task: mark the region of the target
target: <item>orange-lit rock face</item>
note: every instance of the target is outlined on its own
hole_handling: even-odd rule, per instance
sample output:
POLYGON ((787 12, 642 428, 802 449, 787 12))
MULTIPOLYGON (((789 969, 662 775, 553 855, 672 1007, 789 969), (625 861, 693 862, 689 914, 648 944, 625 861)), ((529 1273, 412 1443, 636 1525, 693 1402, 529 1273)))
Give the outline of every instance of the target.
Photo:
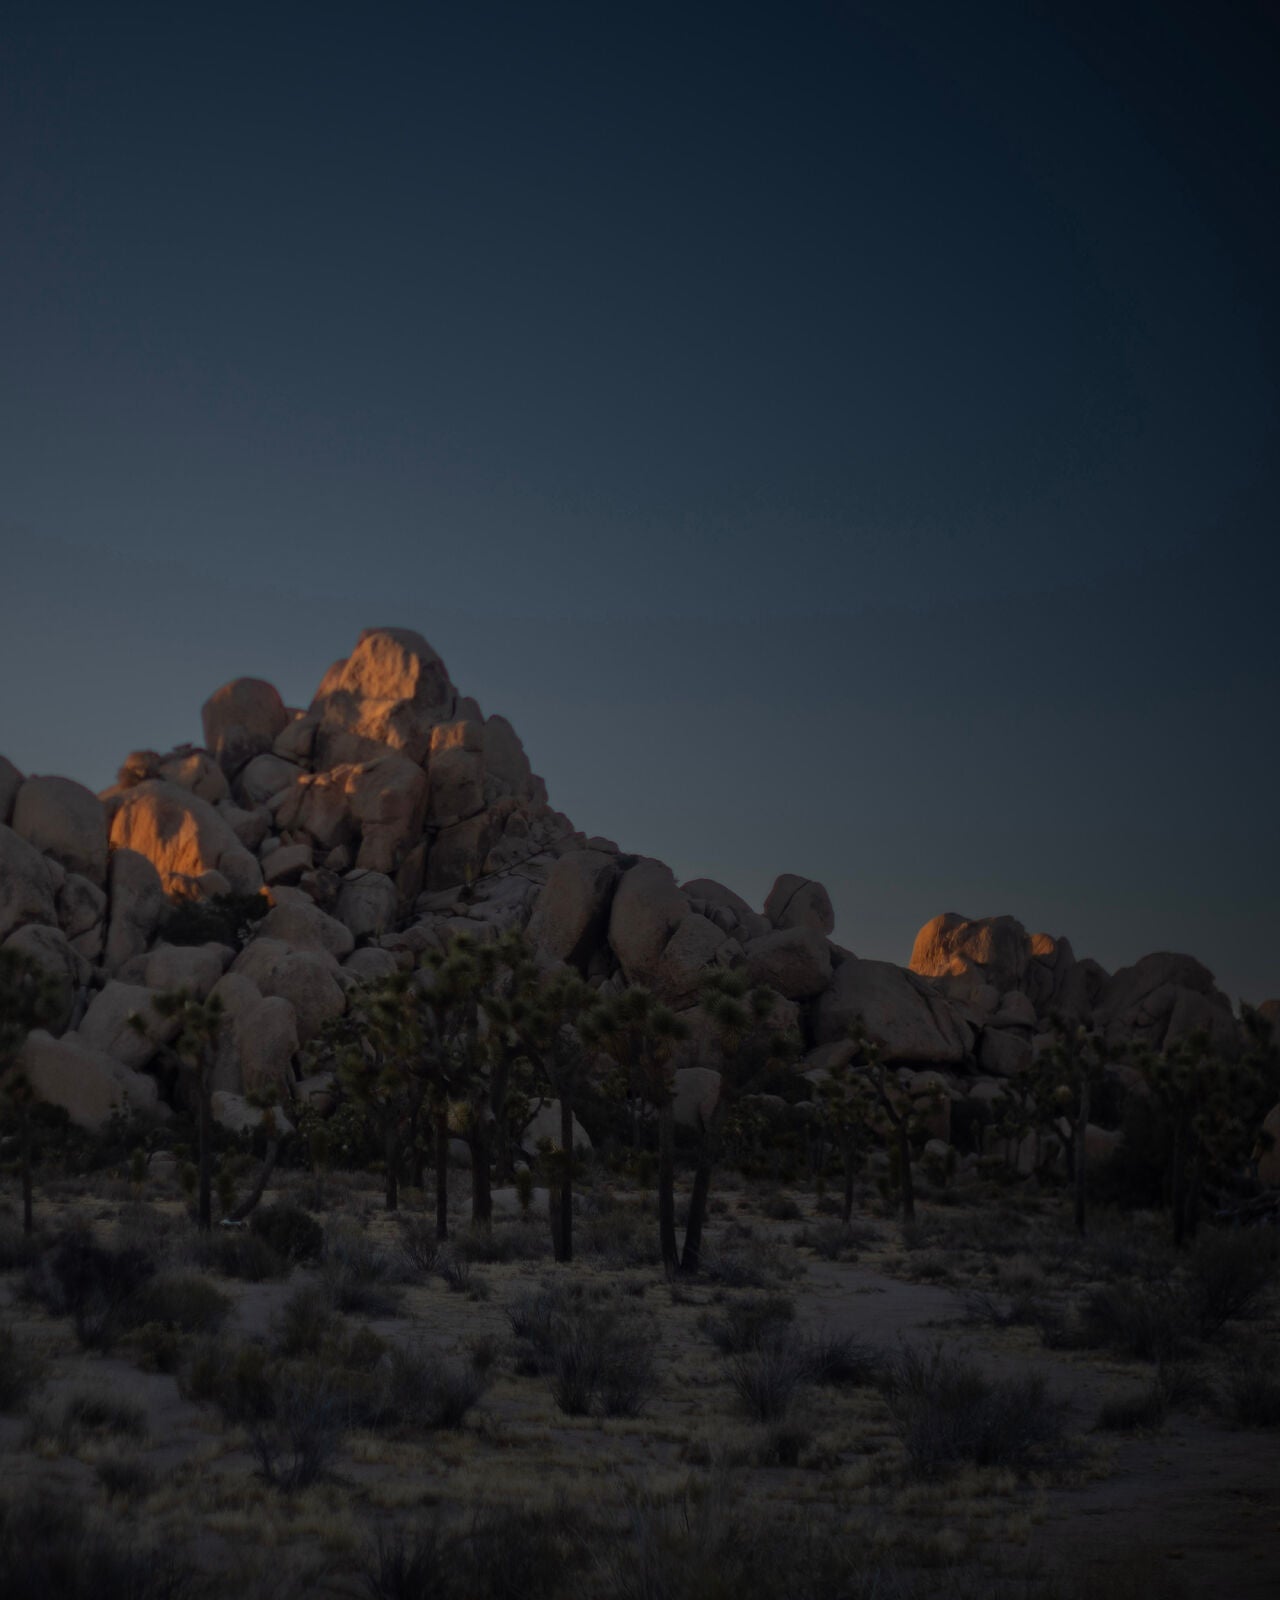
POLYGON ((954 913, 944 913, 923 926, 915 939, 909 969, 926 977, 963 976, 977 971, 1002 994, 1020 985, 1032 955, 1031 942, 1023 925, 1010 916, 969 919, 954 913))
POLYGON ((256 860, 241 844, 229 826, 213 807, 182 788, 152 779, 136 786, 121 797, 112 825, 111 842, 114 847, 132 850, 148 859, 159 873, 166 894, 190 894, 194 881, 210 871, 220 873, 236 893, 253 893, 262 887, 262 876, 256 860))
POLYGON ((317 722, 317 753, 323 766, 368 759, 378 754, 377 746, 391 747, 419 765, 427 758, 435 725, 451 720, 457 696, 441 658, 421 636, 407 629, 366 630, 352 655, 327 672, 309 713, 317 722))

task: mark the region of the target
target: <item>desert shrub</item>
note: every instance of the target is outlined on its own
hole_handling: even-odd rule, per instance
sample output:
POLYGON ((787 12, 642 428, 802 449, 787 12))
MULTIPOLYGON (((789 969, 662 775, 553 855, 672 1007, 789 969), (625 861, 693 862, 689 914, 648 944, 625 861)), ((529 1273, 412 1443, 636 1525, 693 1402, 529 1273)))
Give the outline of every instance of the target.
POLYGON ((393 1260, 361 1231, 345 1226, 331 1226, 325 1233, 320 1276, 332 1303, 338 1310, 372 1316, 395 1316, 401 1308, 402 1295, 395 1281, 399 1275, 393 1260))
POLYGON ((169 914, 164 923, 163 936, 167 942, 176 945, 193 946, 213 942, 231 946, 238 951, 253 937, 258 923, 266 916, 271 904, 264 895, 227 893, 205 899, 180 901, 169 914))
POLYGON ((1029 1291, 1021 1290, 1007 1297, 996 1296, 981 1290, 973 1289, 966 1292, 963 1297, 965 1320, 983 1323, 1000 1328, 1016 1326, 1042 1326, 1050 1310, 1045 1300, 1029 1291))
POLYGON ((1143 1388, 1139 1393, 1106 1400, 1100 1409, 1095 1426, 1102 1431, 1126 1432, 1157 1431, 1165 1424, 1169 1409, 1167 1395, 1159 1381, 1155 1380, 1143 1388))
POLYGON ((414 1280, 429 1277, 436 1270, 441 1251, 434 1218, 419 1214, 406 1214, 398 1218, 399 1248, 408 1276, 414 1280))
POLYGON ((382 1403, 383 1416, 394 1426, 411 1431, 429 1431, 458 1428, 483 1395, 487 1386, 485 1376, 475 1365, 450 1361, 423 1344, 394 1347, 389 1353, 383 1370, 382 1403))
POLYGON ((39 1257, 47 1241, 38 1235, 26 1235, 17 1223, 7 1219, 0 1219, 0 1273, 29 1268, 39 1257))
POLYGON ((452 1595, 458 1572, 456 1541, 445 1538, 435 1521, 424 1521, 410 1538, 400 1529, 390 1533, 380 1530, 372 1547, 366 1554, 361 1565, 362 1588, 371 1600, 447 1600, 452 1595))
POLYGON ((122 1320, 128 1328, 154 1324, 185 1334, 208 1334, 218 1331, 231 1313, 231 1301, 211 1283, 198 1276, 156 1277, 143 1285, 131 1296, 122 1309, 122 1320))
POLYGON ((865 1344, 853 1335, 820 1330, 807 1336, 803 1343, 803 1356, 806 1380, 813 1383, 841 1387, 861 1387, 876 1384, 882 1379, 885 1368, 885 1357, 883 1352, 865 1344))
POLYGON ((725 1355, 739 1354, 754 1349, 764 1340, 773 1339, 795 1316, 794 1302, 788 1295, 772 1294, 746 1296, 730 1303, 720 1316, 703 1315, 699 1324, 715 1346, 725 1355))
POLYGON ((455 1253, 472 1263, 497 1264, 520 1260, 540 1259, 550 1251, 549 1237, 541 1231, 530 1228, 517 1221, 496 1223, 489 1227, 477 1226, 467 1230, 455 1241, 455 1253))
POLYGON ((272 1331, 273 1344, 280 1354, 287 1357, 297 1357, 317 1353, 336 1327, 337 1320, 330 1297, 323 1287, 315 1284, 303 1284, 293 1291, 284 1302, 272 1331))
POLYGON ((144 1251, 133 1247, 115 1250, 97 1244, 87 1232, 76 1230, 62 1234, 48 1251, 29 1267, 24 1283, 27 1294, 55 1316, 71 1315, 78 1341, 87 1348, 108 1349, 126 1325, 124 1309, 130 1298, 155 1275, 156 1261, 144 1251))
POLYGON ((726 1235, 704 1248, 700 1268, 701 1276, 708 1281, 730 1288, 772 1288, 781 1280, 794 1277, 800 1269, 771 1243, 740 1232, 726 1230, 726 1235))
POLYGON ((226 1421, 237 1425, 270 1418, 274 1407, 274 1366, 267 1350, 260 1344, 211 1338, 196 1342, 179 1377, 179 1388, 184 1397, 195 1402, 215 1405, 226 1421))
POLYGON ((1280 1428, 1280 1372, 1277 1372, 1274 1351, 1264 1346, 1258 1346, 1238 1353, 1227 1368, 1224 1387, 1227 1413, 1233 1422, 1242 1427, 1280 1428))
POLYGON ((808 1375, 803 1344, 787 1329, 783 1328, 761 1339, 751 1348, 731 1358, 729 1365, 730 1383, 748 1415, 757 1421, 767 1423, 779 1422, 787 1416, 799 1388, 808 1375))
POLYGON ((775 1221, 800 1221, 803 1214, 799 1205, 793 1196, 784 1192, 770 1194, 764 1201, 761 1209, 765 1217, 775 1221))
POLYGON ((616 1269, 656 1265, 661 1259, 656 1222, 646 1212, 637 1207, 620 1203, 596 1204, 585 1210, 583 1216, 575 1221, 575 1251, 580 1256, 599 1260, 604 1265, 616 1269))
POLYGON ((1189 1260, 1187 1293, 1190 1319, 1201 1337, 1212 1337, 1227 1321, 1247 1317, 1255 1311, 1275 1279, 1280 1242, 1275 1230, 1256 1228, 1228 1232, 1206 1231, 1198 1240, 1189 1260))
POLYGON ((785 1419, 767 1427, 757 1445, 756 1458, 758 1465, 792 1468, 798 1467, 801 1453, 812 1441, 812 1433, 804 1424, 790 1419, 785 1419))
POLYGON ((91 1521, 73 1500, 34 1493, 0 1503, 0 1591, 7 1600, 129 1600, 178 1600, 194 1591, 196 1574, 190 1564, 168 1546, 150 1550, 132 1538, 120 1538, 111 1528, 91 1521))
POLYGON ((470 1291, 473 1279, 472 1263, 468 1257, 451 1251, 442 1254, 438 1262, 437 1269, 440 1277, 450 1292, 465 1294, 470 1291))
POLYGON ((1132 1281, 1099 1285, 1087 1295, 1078 1315, 1079 1340, 1086 1347, 1104 1347, 1135 1359, 1156 1361, 1174 1358, 1186 1349, 1188 1340, 1187 1305, 1166 1285, 1150 1285, 1132 1281))
POLYGON ((508 1316, 517 1339, 517 1372, 547 1375, 556 1404, 565 1414, 584 1415, 598 1407, 606 1415, 638 1416, 656 1385, 652 1330, 621 1313, 617 1304, 592 1301, 582 1292, 559 1285, 546 1285, 538 1293, 519 1296, 508 1308, 508 1316))
POLYGON ((194 1255, 198 1265, 232 1278, 250 1282, 258 1282, 283 1278, 290 1271, 290 1260, 273 1247, 264 1236, 240 1228, 234 1229, 218 1229, 200 1238, 194 1246, 194 1255))
POLYGON ((155 1488, 155 1475, 146 1462, 134 1455, 107 1455, 94 1464, 96 1477, 108 1496, 131 1502, 145 1498, 155 1488))
POLYGON ((325 1371, 313 1366, 291 1365, 277 1370, 273 1387, 273 1402, 269 1415, 252 1419, 248 1424, 249 1441, 265 1480, 286 1492, 306 1487, 326 1476, 341 1444, 346 1405, 325 1371))
POLYGON ((963 1465, 1003 1467, 1022 1473, 1039 1466, 1056 1464, 1066 1452, 1065 1405, 1049 1396, 1042 1374, 989 1378, 978 1367, 935 1346, 928 1354, 906 1345, 887 1371, 883 1390, 904 1447, 911 1476, 922 1478, 941 1477, 963 1465))
POLYGON ((41 1381, 45 1365, 29 1347, 18 1339, 11 1329, 0 1326, 0 1413, 11 1412, 18 1409, 41 1381))
POLYGON ((463 1568, 464 1584, 459 1591, 471 1600, 554 1600, 575 1593, 574 1579, 582 1561, 582 1545, 566 1513, 530 1509, 494 1508, 476 1512, 466 1537, 463 1568))
POLYGON ((797 1246, 811 1249, 822 1258, 831 1261, 857 1259, 857 1246, 852 1228, 841 1221, 824 1221, 811 1224, 796 1232, 795 1241, 797 1246))
POLYGON ((26 1437, 29 1446, 44 1440, 52 1441, 64 1454, 74 1452, 89 1437, 124 1437, 142 1440, 149 1433, 146 1414, 142 1407, 126 1399, 106 1393, 85 1391, 66 1396, 58 1405, 31 1411, 26 1437))
POLYGON ((283 1201, 257 1208, 250 1218, 250 1229, 255 1236, 263 1240, 280 1256, 291 1262, 302 1264, 318 1260, 324 1248, 325 1234, 316 1219, 300 1207, 283 1201))

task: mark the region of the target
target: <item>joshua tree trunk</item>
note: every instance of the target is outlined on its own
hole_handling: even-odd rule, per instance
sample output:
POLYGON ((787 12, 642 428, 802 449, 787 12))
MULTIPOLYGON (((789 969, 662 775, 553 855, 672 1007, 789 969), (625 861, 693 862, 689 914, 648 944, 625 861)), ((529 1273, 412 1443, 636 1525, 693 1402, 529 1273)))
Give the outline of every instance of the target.
POLYGON ((659 1108, 659 1145, 658 1190, 660 1245, 665 1270, 669 1274, 674 1273, 679 1263, 676 1235, 674 1187, 674 1106, 669 1100, 659 1108))
POLYGON ((696 1275, 700 1265, 702 1233, 705 1221, 711 1181, 719 1150, 721 1130, 725 1119, 724 1102, 719 1100, 704 1129, 696 1163, 683 1251, 681 1257, 681 1272, 688 1275, 696 1275))
POLYGON ((19 1112, 22 1199, 23 1205, 23 1232, 28 1236, 33 1233, 33 1169, 31 1127, 29 1111, 25 1105, 20 1105, 19 1112))
POLYGON ((488 1227, 491 1220, 492 1210, 490 1179, 490 1160, 491 1132, 485 1108, 481 1108, 474 1118, 470 1140, 472 1159, 472 1222, 488 1227))
POLYGON ((1176 1248, 1181 1248, 1185 1244, 1186 1230, 1185 1201, 1185 1138, 1181 1120, 1175 1124, 1171 1179, 1171 1199, 1173 1214, 1174 1242, 1176 1248))
POLYGON ((1079 1110, 1074 1143, 1075 1224, 1077 1232, 1083 1237, 1086 1232, 1087 1179, 1086 1136, 1090 1112, 1090 1083, 1086 1074, 1081 1083, 1079 1110))
POLYGON ((915 1221, 914 1186, 909 1132, 907 1119, 904 1114, 898 1125, 900 1179, 904 1221, 915 1221))
POLYGON ((271 1139, 268 1144, 264 1161, 253 1188, 247 1198, 230 1213, 228 1220, 234 1222, 241 1222, 249 1216, 259 1203, 277 1163, 280 1147, 280 1139, 271 1139))
POLYGON ((562 1093, 560 1097, 560 1116, 561 1166, 559 1190, 559 1236, 556 1242, 556 1259, 565 1262, 572 1261, 572 1209, 573 1115, 572 1106, 567 1095, 562 1093))
POLYGON ((399 1143, 393 1120, 389 1120, 384 1132, 384 1151, 386 1174, 385 1197, 385 1208, 389 1213, 398 1210, 398 1185, 399 1143))
POLYGON ((442 1242, 448 1238, 448 1179, 449 1135, 447 1106, 442 1105, 435 1113, 436 1202, 436 1237, 442 1242))
POLYGON ((198 1225, 201 1231, 210 1231, 212 1226, 212 1152, 211 1125, 212 1119, 211 1096, 212 1064, 205 1059, 199 1068, 198 1096, 198 1225))

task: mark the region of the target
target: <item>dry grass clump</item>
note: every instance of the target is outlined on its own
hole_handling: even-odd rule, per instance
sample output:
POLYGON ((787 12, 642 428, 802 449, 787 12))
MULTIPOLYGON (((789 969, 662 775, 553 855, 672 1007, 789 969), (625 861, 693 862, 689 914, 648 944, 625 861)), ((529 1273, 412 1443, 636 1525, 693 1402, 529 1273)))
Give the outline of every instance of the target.
POLYGON ((105 1392, 82 1391, 68 1395, 57 1404, 32 1410, 29 1416, 26 1433, 27 1447, 38 1448, 43 1444, 51 1444, 63 1454, 72 1454, 88 1441, 109 1438, 146 1439, 149 1431, 145 1409, 133 1402, 105 1392))
POLYGON ((44 1361, 24 1342, 19 1340, 10 1328, 0 1326, 0 1414, 18 1410, 42 1380, 45 1368, 44 1361))
POLYGON ((372 1600, 557 1600, 582 1594, 582 1575, 588 1556, 584 1538, 566 1510, 492 1509, 478 1510, 467 1525, 447 1527, 438 1515, 423 1517, 412 1530, 380 1531, 361 1566, 362 1590, 372 1600))
POLYGON ((1066 1406, 1049 1395, 1043 1375, 1033 1373, 1009 1378, 988 1377, 976 1366, 935 1346, 928 1352, 905 1345, 885 1375, 884 1392, 906 1454, 908 1472, 916 1478, 940 1478, 966 1464, 982 1467, 1002 1467, 1024 1475, 1036 1469, 1058 1467, 1071 1455, 1066 1436, 1066 1406))
POLYGON ((547 1377, 557 1408, 570 1415, 638 1416, 656 1391, 655 1330, 611 1297, 590 1297, 580 1285, 546 1284, 536 1293, 517 1296, 507 1311, 517 1342, 516 1372, 547 1377))
POLYGON ((149 1548, 92 1519, 73 1501, 32 1494, 0 1503, 0 1593, 8 1600, 121 1600, 179 1600, 196 1591, 196 1578, 191 1564, 167 1546, 149 1548))
POLYGON ((332 1305, 341 1312, 388 1318, 400 1313, 403 1297, 399 1284, 402 1274, 394 1258, 382 1249, 362 1230, 345 1221, 330 1223, 325 1230, 320 1266, 321 1281, 332 1305))

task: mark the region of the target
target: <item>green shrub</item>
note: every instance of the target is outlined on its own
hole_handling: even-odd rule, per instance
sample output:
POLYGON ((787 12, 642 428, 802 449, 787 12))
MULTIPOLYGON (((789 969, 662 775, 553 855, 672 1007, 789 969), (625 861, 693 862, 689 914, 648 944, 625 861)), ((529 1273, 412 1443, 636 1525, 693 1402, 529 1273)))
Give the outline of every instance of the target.
POLYGON ((705 1315, 700 1319, 700 1326, 720 1352, 727 1355, 743 1353, 758 1347, 761 1342, 774 1338, 795 1316, 795 1307, 791 1297, 779 1294, 746 1296, 731 1303, 720 1317, 705 1315))
POLYGON ((19 1341, 11 1329, 0 1326, 0 1414, 17 1410, 42 1380, 45 1365, 25 1344, 19 1341))
POLYGON ((7 1600, 151 1600, 179 1600, 195 1591, 195 1573, 191 1564, 168 1547, 148 1548, 132 1537, 120 1537, 108 1527, 90 1521, 75 1501, 34 1493, 0 1503, 0 1591, 7 1600))
POLYGON ((1020 1473, 1060 1463, 1068 1454, 1065 1432, 1066 1407, 1049 1396, 1041 1373, 1005 1378, 988 1378, 978 1367, 935 1346, 929 1354, 907 1345, 887 1371, 884 1392, 906 1453, 909 1474, 921 1478, 937 1478, 967 1464, 1008 1468, 1020 1473))
POLYGON ((342 1440, 346 1403, 326 1372, 314 1367, 293 1366, 280 1369, 275 1376, 270 1414, 248 1421, 249 1440, 261 1473, 268 1482, 287 1492, 306 1487, 327 1476, 342 1440))
POLYGON ((281 1257, 290 1262, 301 1264, 319 1260, 324 1247, 324 1233, 319 1223, 307 1212, 287 1202, 279 1202, 271 1205, 261 1206, 253 1212, 250 1223, 252 1234, 264 1241, 281 1257))
POLYGON ((240 1229, 220 1229, 201 1237, 195 1247, 195 1256, 200 1265, 229 1277, 250 1282, 258 1282, 283 1278, 290 1270, 290 1259, 275 1249, 263 1235, 240 1229))
POLYGON ((1188 1264, 1188 1295, 1190 1319, 1202 1338, 1212 1337, 1227 1321, 1244 1318, 1255 1312, 1276 1278, 1279 1240, 1276 1230, 1257 1228, 1222 1232, 1214 1230, 1200 1234, 1188 1264))
POLYGON ((475 1365, 451 1362, 422 1344, 394 1347, 390 1352, 383 1370, 382 1415, 391 1425, 411 1432, 458 1428, 483 1395, 487 1386, 486 1378, 475 1365))
POLYGON ((29 1268, 24 1281, 25 1292, 56 1316, 71 1315, 78 1341, 87 1348, 108 1349, 130 1322, 125 1310, 129 1301, 154 1275, 157 1263, 147 1251, 132 1247, 114 1250, 98 1245, 86 1231, 75 1230, 65 1233, 29 1268))
POLYGON ((188 1276, 157 1277, 139 1288, 125 1304, 123 1320, 126 1326, 133 1327, 154 1324, 184 1334, 209 1334, 217 1331, 229 1317, 233 1305, 227 1296, 202 1277, 188 1276))

